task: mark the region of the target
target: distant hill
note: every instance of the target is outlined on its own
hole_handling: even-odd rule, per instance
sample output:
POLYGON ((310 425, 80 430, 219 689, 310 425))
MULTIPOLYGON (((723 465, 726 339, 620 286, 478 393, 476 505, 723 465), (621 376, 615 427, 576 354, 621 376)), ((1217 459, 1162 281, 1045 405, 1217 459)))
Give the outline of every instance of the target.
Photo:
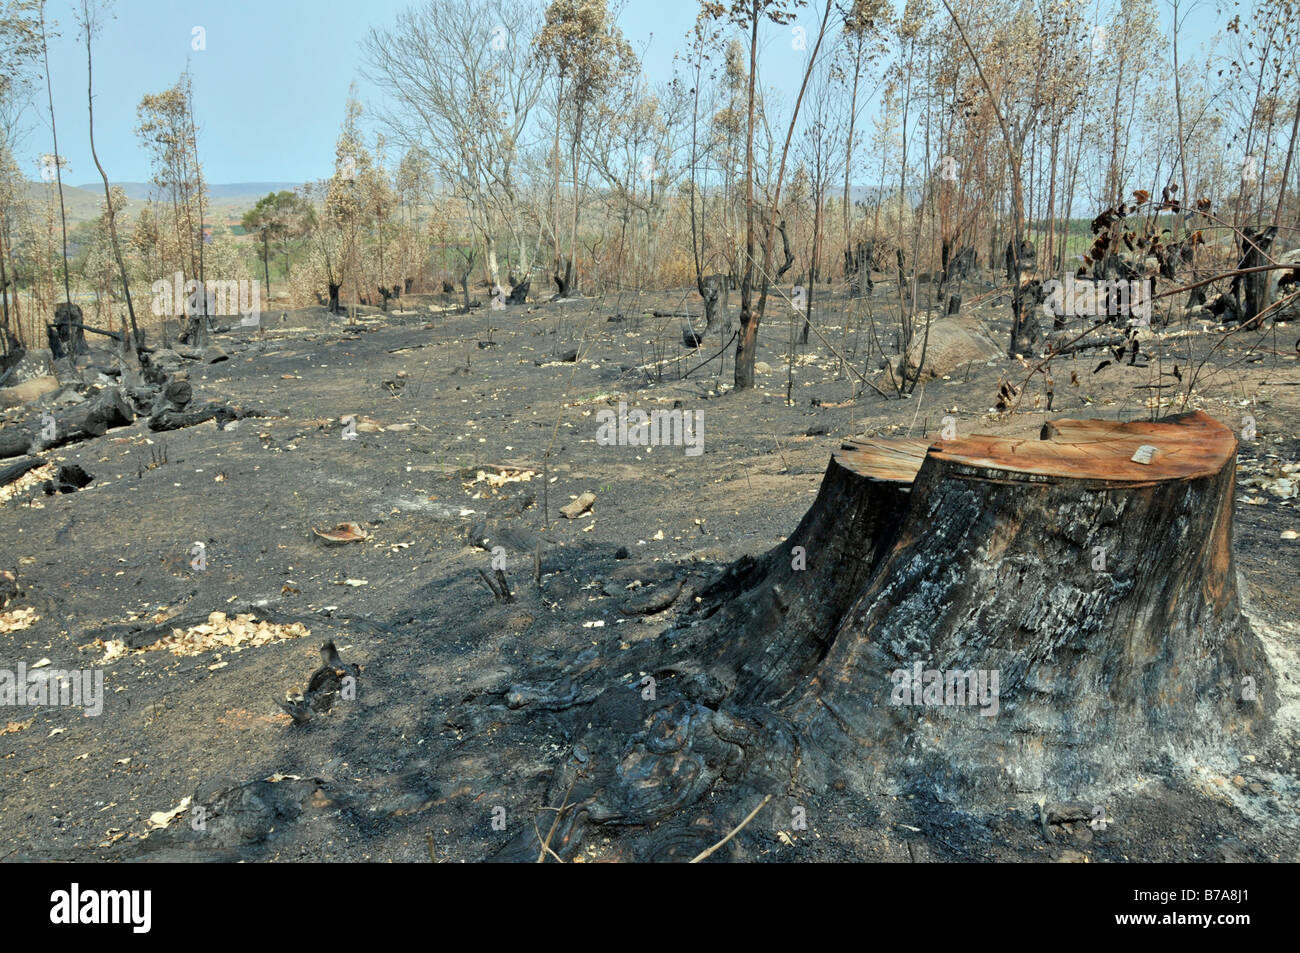
MULTIPOLYGON (((219 201, 256 200, 271 192, 294 189, 302 183, 271 182, 252 182, 246 183, 208 184, 208 195, 214 202, 219 201)), ((111 184, 121 188, 130 199, 148 200, 153 188, 152 183, 128 182, 116 182, 111 184)), ((87 185, 80 185, 76 187, 88 191, 103 191, 101 182, 87 185)))
MULTIPOLYGON (((235 220, 267 193, 297 188, 298 183, 278 182, 253 182, 245 183, 210 184, 208 188, 210 214, 213 221, 235 220)), ((69 226, 97 218, 101 213, 103 198, 102 183, 74 186, 64 183, 64 200, 69 226)), ((129 200, 124 216, 133 217, 146 203, 154 187, 148 183, 123 182, 111 184, 122 188, 129 200)), ((41 202, 47 187, 43 181, 28 181, 26 185, 26 199, 41 202)))
MULTIPOLYGON (((65 184, 63 188, 64 204, 69 225, 73 225, 96 218, 100 215, 104 199, 102 184, 97 190, 72 186, 65 184)), ((54 192, 54 186, 38 181, 28 181, 26 185, 24 197, 30 202, 39 204, 44 202, 47 191, 54 192)), ((144 203, 137 200, 128 202, 127 215, 134 215, 144 203)))

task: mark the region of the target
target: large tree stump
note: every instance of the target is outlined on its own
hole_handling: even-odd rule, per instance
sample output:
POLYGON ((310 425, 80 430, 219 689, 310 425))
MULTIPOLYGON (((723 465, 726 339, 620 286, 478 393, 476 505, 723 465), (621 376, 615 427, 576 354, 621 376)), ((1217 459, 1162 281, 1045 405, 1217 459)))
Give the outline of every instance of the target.
MULTIPOLYGON (((1228 753, 1263 724, 1273 704, 1272 676, 1264 651, 1240 612, 1231 543, 1236 441, 1232 432, 1200 412, 1160 422, 1059 421, 1045 426, 1041 441, 977 437, 935 443, 920 463, 896 531, 861 547, 885 554, 829 638, 831 648, 789 713, 826 752, 853 752, 854 773, 919 776, 961 801, 1029 791, 1065 797, 1133 776, 1139 766, 1165 754, 1211 758, 1228 753), (996 704, 956 703, 952 672, 998 673, 996 704), (900 670, 917 671, 943 673, 943 703, 897 690, 900 670), (1149 464, 1134 461, 1152 448, 1149 464)), ((870 449, 838 455, 866 484, 897 471, 896 456, 870 449)), ((809 552, 839 545, 831 540, 808 539, 809 552)))
MULTIPOLYGON (((608 666, 591 647, 543 683, 514 684, 506 694, 508 707, 546 709, 577 742, 552 775, 545 804, 565 806, 549 846, 562 858, 576 852, 589 824, 622 841, 626 856, 655 860, 690 856, 725 832, 725 825, 701 822, 702 812, 739 821, 762 792, 780 798, 841 783, 867 794, 911 790, 969 810, 998 811, 1038 797, 1066 800, 1098 796, 1171 762, 1231 763, 1262 734, 1277 703, 1266 653, 1240 611, 1232 549, 1236 441, 1231 431, 1200 412, 1158 422, 1058 421, 1044 426, 1041 439, 867 440, 848 443, 832 456, 817 499, 787 541, 757 559, 745 557, 704 587, 677 627, 657 640, 615 650, 608 666)), ((537 858, 538 838, 522 831, 499 858, 537 858)))

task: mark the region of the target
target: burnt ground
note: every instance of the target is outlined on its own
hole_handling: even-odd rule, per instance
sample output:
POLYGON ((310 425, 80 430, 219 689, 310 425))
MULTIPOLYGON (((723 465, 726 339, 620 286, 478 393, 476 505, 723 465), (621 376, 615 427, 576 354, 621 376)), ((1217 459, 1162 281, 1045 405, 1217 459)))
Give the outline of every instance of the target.
MULTIPOLYGON (((845 335, 838 299, 793 371, 792 402, 786 403, 788 325, 773 306, 760 336, 767 371, 750 392, 730 392, 731 356, 689 373, 722 343, 684 348, 677 320, 645 313, 680 306, 685 295, 632 295, 458 315, 423 306, 349 323, 311 308, 218 337, 230 360, 187 367, 197 400, 228 400, 261 416, 155 434, 137 424, 46 455, 81 466, 94 478, 82 491, 47 497, 36 485, 0 507, 0 567, 16 570, 22 593, 11 605, 36 611, 31 626, 0 633, 0 669, 48 658, 53 669, 103 668, 105 704, 98 718, 65 706, 0 710, 0 840, 6 860, 482 860, 496 858, 512 838, 549 827, 548 778, 575 743, 573 723, 524 697, 531 672, 588 658, 631 686, 641 673, 618 670, 618 654, 671 631, 705 579, 740 556, 765 552, 794 528, 814 497, 831 451, 852 434, 936 434, 946 413, 961 431, 1034 435, 1053 417, 1147 418, 1152 393, 1185 396, 1190 370, 1209 354, 1189 401, 1238 430, 1243 413, 1255 416, 1259 437, 1241 445, 1234 546, 1245 599, 1288 692, 1297 693, 1300 542, 1282 535, 1300 526, 1284 466, 1300 459, 1295 325, 1229 337, 1196 325, 1144 343, 1150 366, 1093 369, 1105 354, 1055 360, 1052 413, 1037 382, 1026 388, 1014 415, 994 412, 1000 382, 1025 378, 1025 366, 1002 358, 968 365, 905 399, 884 398, 841 369, 826 344, 852 347, 869 380, 890 392, 864 331, 845 335), (623 399, 633 407, 703 410, 705 450, 597 446, 595 414, 623 399), (215 612, 249 614, 301 637, 187 655, 141 650, 169 632, 203 623, 215 612), (298 726, 275 703, 306 685, 325 639, 361 670, 354 695, 298 726), (515 602, 496 603, 481 575, 499 544, 515 602), (370 538, 330 547, 311 532, 351 520, 370 538), (558 509, 584 491, 597 494, 591 513, 562 519, 558 509), (193 542, 206 544, 206 569, 190 566, 193 542), (149 818, 190 802, 162 829, 149 818), (357 438, 343 439, 343 416, 357 415, 357 438), (127 654, 106 662, 106 642, 117 639, 127 654), (541 547, 541 585, 534 584, 534 553, 541 547)), ((1106 824, 1042 824, 1032 795, 1014 810, 959 809, 920 795, 828 790, 790 792, 808 819, 799 830, 786 806, 771 805, 713 858, 768 861, 889 860, 1275 861, 1300 859, 1294 693, 1286 696, 1275 733, 1236 767, 1162 763, 1106 800, 1106 824)), ((715 789, 694 805, 692 830, 664 831, 664 857, 691 854, 717 840, 744 817, 715 789)), ((1010 309, 991 298, 973 307, 1004 342, 1010 309)), ((576 859, 618 859, 619 843, 596 832, 576 859)), ((887 294, 878 287, 875 319, 886 326, 887 294)))

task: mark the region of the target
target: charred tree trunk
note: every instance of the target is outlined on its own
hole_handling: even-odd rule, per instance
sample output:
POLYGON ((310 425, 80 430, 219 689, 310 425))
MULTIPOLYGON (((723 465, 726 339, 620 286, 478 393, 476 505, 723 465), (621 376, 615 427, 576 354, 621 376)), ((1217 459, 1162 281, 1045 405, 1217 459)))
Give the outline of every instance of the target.
POLYGON ((530 291, 531 279, 526 277, 521 281, 512 283, 511 291, 506 300, 508 305, 525 305, 527 302, 527 297, 530 291))
POLYGON ((560 270, 558 262, 553 277, 553 279, 557 287, 557 292, 556 297, 561 298, 565 298, 569 297, 571 293, 572 277, 572 260, 565 260, 563 271, 560 270))
MULTIPOLYGON (((915 792, 969 810, 1002 811, 1043 795, 1055 799, 1103 796, 1171 756, 1227 765, 1258 740, 1276 707, 1273 670, 1239 607, 1232 541, 1236 441, 1231 431, 1200 412, 1156 422, 1060 421, 1045 426, 1040 439, 870 440, 847 445, 832 457, 816 501, 787 541, 756 560, 747 556, 700 590, 677 629, 630 647, 613 638, 606 662, 590 647, 544 687, 515 685, 506 694, 508 708, 540 707, 567 721, 576 743, 554 772, 544 804, 561 806, 548 848, 572 857, 590 827, 617 843, 617 855, 641 859, 688 858, 732 828, 762 796, 792 799, 848 788, 866 796, 915 792)), ((538 859, 538 835, 527 829, 498 858, 538 859)))
POLYGON ((1032 355, 1043 338, 1039 318, 1039 307, 1043 301, 1042 287, 1040 281, 1035 280, 1024 280, 1014 288, 1012 298, 1013 318, 1011 340, 1008 356, 1013 358, 1017 355, 1032 355))
MULTIPOLYGON (((1231 292, 1238 305, 1237 310, 1243 322, 1251 320, 1269 305, 1271 273, 1266 271, 1234 276, 1231 292)), ((1241 270, 1268 264, 1267 254, 1278 231, 1277 225, 1262 229, 1255 229, 1248 227, 1242 229, 1242 253, 1238 266, 1241 270)))
POLYGON ((874 262, 874 255, 872 243, 867 241, 858 241, 852 247, 845 250, 845 272, 850 284, 850 297, 855 298, 862 296, 864 286, 868 296, 872 293, 874 286, 871 274, 874 262))
POLYGON ((55 330, 61 347, 66 354, 73 357, 87 353, 88 349, 82 327, 83 318, 82 309, 77 305, 64 301, 55 307, 55 330))
POLYGON ((729 311, 728 277, 723 274, 712 274, 702 278, 701 287, 705 319, 704 333, 712 332, 720 326, 719 315, 721 313, 724 334, 732 329, 729 311))
POLYGON ((1008 242, 1005 253, 1007 278, 1012 288, 1012 306, 1013 316, 1008 356, 1014 359, 1017 354, 1024 355, 1032 354, 1042 338, 1037 306, 1042 303, 1040 282, 1029 279, 1028 274, 1034 270, 1036 259, 1036 250, 1032 243, 1026 240, 1020 241, 1018 254, 1014 240, 1008 242))

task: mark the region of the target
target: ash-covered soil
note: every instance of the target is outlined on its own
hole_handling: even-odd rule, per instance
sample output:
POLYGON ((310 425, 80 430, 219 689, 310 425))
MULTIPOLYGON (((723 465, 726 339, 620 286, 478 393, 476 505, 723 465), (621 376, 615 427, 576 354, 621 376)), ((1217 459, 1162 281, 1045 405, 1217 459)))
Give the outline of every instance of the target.
MULTIPOLYGON (((216 338, 229 360, 186 365, 196 400, 224 400, 256 413, 219 429, 215 423, 150 434, 143 421, 45 455, 56 463, 78 463, 94 479, 81 491, 46 496, 37 483, 0 506, 0 568, 16 571, 19 589, 0 632, 0 668, 102 669, 104 711, 94 718, 67 706, 0 710, 0 840, 6 860, 489 860, 534 831, 539 854, 559 804, 547 803, 551 771, 572 752, 584 701, 531 703, 535 673, 593 666, 633 690, 644 669, 624 670, 618 658, 671 633, 705 581, 736 558, 764 553, 793 529, 815 496, 830 453, 849 435, 936 435, 949 414, 959 431, 1036 436, 1044 420, 1062 417, 1148 418, 1161 393, 1162 413, 1180 409, 1190 375, 1204 359, 1189 402, 1238 430, 1249 413, 1259 434, 1240 448, 1234 546, 1245 598, 1286 690, 1276 731, 1233 771, 1167 761, 1111 796, 1102 823, 1026 803, 1015 811, 962 810, 919 796, 789 788, 712 858, 769 861, 890 860, 1276 861, 1300 859, 1296 746, 1300 545, 1295 490, 1300 392, 1293 326, 1232 335, 1177 325, 1143 343, 1143 359, 1094 371, 1106 353, 1055 359, 1052 411, 1038 379, 1022 390, 1015 413, 995 412, 1000 383, 1024 381, 1029 365, 1001 358, 969 364, 899 400, 872 350, 866 317, 848 329, 837 297, 788 370, 789 323, 776 301, 762 328, 757 387, 731 391, 731 352, 699 368, 724 338, 684 348, 678 320, 647 313, 682 308, 685 294, 625 295, 458 315, 407 302, 405 312, 363 314, 356 326, 316 309, 264 316, 261 331, 240 328, 216 338), (629 408, 702 411, 704 452, 596 444, 598 410, 629 408), (296 725, 276 702, 305 689, 327 639, 361 674, 329 710, 296 725), (218 613, 269 624, 251 643, 172 651, 172 631, 224 633, 218 613), (515 601, 498 602, 489 589, 496 547, 515 601), (314 533, 352 522, 366 539, 331 545, 314 533), (590 512, 570 520, 559 509, 586 491, 597 496, 590 512), (832 349, 851 353, 858 372, 844 371, 832 349)), ((691 822, 661 833, 662 858, 691 856, 720 839, 748 813, 713 789, 687 808, 691 822)), ((1005 342, 1010 309, 993 296, 970 308, 1005 342)), ((623 858, 617 836, 595 834, 574 859, 623 858)), ((889 353, 897 321, 881 287, 871 315, 889 353)))

